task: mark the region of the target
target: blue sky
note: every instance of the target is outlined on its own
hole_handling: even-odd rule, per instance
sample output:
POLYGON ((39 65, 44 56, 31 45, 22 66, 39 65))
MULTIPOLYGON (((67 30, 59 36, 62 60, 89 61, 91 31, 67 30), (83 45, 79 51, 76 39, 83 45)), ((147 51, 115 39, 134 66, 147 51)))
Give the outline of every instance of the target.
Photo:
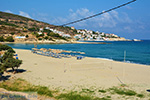
MULTIPOLYGON (((92 15, 119 5, 123 3, 129 2, 126 0, 1 0, 0 12, 1 11, 12 13, 19 15, 42 21, 52 24, 56 25, 60 25, 69 22, 92 15)), ((131 39, 135 38, 140 39, 150 39, 150 14, 149 12, 150 8, 149 3, 150 5, 150 0, 137 0, 137 1, 129 5, 116 10, 88 20, 74 24, 73 24, 69 26, 73 26, 77 29, 86 29, 108 33, 114 33, 122 37, 128 38, 131 39)))

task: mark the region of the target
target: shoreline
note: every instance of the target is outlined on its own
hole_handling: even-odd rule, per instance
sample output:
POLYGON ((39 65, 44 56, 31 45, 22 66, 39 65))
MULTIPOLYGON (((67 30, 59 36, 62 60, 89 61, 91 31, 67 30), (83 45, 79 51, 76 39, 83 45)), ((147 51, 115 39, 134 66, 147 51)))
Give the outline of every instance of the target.
MULTIPOLYGON (((150 66, 150 65, 146 64, 137 63, 128 61, 123 62, 125 61, 119 61, 112 59, 107 58, 95 57, 84 56, 84 57, 91 58, 101 59, 104 60, 113 61, 125 63, 132 64, 143 65, 150 66)), ((28 49, 19 49, 22 50, 30 50, 28 49)), ((16 49, 18 48, 14 48, 12 49, 16 49)))
MULTIPOLYGON (((95 43, 91 42, 80 42, 76 43, 56 43, 58 44, 55 43, 53 44, 57 44, 55 45, 60 44, 99 44, 99 42, 97 43, 96 41, 95 43)), ((127 63, 135 64, 146 65, 150 65, 146 63, 144 63, 134 62, 129 60, 124 63, 127 63)), ((0 42, 0 43, 5 44, 35 44, 33 43, 18 43, 12 42, 14 43, 10 42, 0 42)), ((95 57, 91 57, 94 58, 98 58, 111 60, 116 61, 122 62, 124 61, 112 59, 107 58, 95 57)), ((106 43, 100 42, 103 44, 112 44, 110 43, 106 43)), ((40 44, 46 44, 46 43, 37 43, 40 44)), ((48 44, 50 43, 47 43, 47 45, 48 44)), ((29 50, 29 49, 25 49, 28 50, 29 50)), ((86 56, 89 57, 91 56, 86 56)), ((32 49, 30 49, 30 50, 31 50, 32 49)))
POLYGON ((106 41, 102 42, 83 42, 77 41, 75 42, 0 42, 2 44, 111 44, 109 43, 104 42, 106 41))
POLYGON ((140 89, 148 88, 150 87, 149 82, 150 84, 150 77, 148 77, 150 74, 150 66, 146 65, 133 64, 120 62, 116 61, 111 61, 104 59, 100 59, 87 57, 81 60, 77 60, 77 59, 73 57, 71 58, 61 58, 61 59, 49 57, 44 56, 31 53, 31 51, 29 50, 15 49, 19 57, 19 59, 23 60, 23 64, 18 68, 20 69, 27 70, 21 74, 15 75, 15 77, 23 78, 24 79, 36 85, 50 86, 52 88, 59 88, 69 90, 75 89, 79 89, 80 85, 82 87, 90 87, 94 86, 98 88, 101 87, 105 88, 115 86, 123 83, 128 85, 132 85, 137 91, 140 87, 140 89))

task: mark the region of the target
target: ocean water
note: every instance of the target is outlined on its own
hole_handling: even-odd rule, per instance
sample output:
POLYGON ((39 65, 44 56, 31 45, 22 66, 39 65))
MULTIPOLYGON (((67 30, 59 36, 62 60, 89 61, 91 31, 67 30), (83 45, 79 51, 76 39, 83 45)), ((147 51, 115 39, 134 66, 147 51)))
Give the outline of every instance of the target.
MULTIPOLYGON (((102 58, 109 59, 117 61, 124 61, 124 50, 126 53, 126 62, 133 63, 148 65, 150 65, 150 40, 146 40, 142 41, 116 41, 106 42, 111 44, 39 44, 38 43, 37 48, 45 48, 60 49, 67 50, 78 51, 85 52, 85 55, 83 56, 98 58, 102 58)), ((34 47, 34 44, 6 44, 14 48, 19 49, 25 49, 32 50, 30 49, 34 47)))

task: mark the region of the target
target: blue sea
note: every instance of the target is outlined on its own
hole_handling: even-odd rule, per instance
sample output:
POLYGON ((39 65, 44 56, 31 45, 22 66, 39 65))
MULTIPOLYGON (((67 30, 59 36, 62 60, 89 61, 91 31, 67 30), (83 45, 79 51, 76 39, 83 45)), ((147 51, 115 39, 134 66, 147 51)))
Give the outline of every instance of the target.
MULTIPOLYGON (((78 51, 85 52, 84 56, 88 57, 101 58, 109 59, 117 61, 119 61, 123 62, 124 60, 124 52, 126 52, 126 56, 125 61, 129 63, 135 63, 139 64, 150 65, 150 40, 144 40, 142 41, 116 41, 106 42, 110 44, 39 44, 38 43, 37 48, 45 48, 60 49, 67 50, 78 51)), ((14 48, 19 49, 25 49, 32 50, 30 49, 34 47, 34 44, 6 44, 14 48)))

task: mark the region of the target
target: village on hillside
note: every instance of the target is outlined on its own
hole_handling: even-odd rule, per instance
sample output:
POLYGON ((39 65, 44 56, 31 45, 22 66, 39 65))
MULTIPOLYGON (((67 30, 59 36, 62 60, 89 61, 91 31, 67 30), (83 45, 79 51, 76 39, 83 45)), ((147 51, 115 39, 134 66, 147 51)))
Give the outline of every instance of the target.
MULTIPOLYGON (((73 27, 71 27, 71 29, 76 31, 76 34, 75 35, 71 35, 53 28, 47 27, 44 28, 39 28, 39 31, 37 32, 28 33, 20 34, 22 33, 14 34, 0 34, 0 40, 2 43, 2 38, 6 39, 11 37, 13 37, 15 43, 16 42, 36 42, 34 41, 41 43, 51 43, 58 42, 67 43, 69 40, 69 42, 78 41, 130 41, 122 37, 120 37, 114 34, 110 34, 102 32, 97 31, 95 32, 91 30, 84 29, 80 30, 77 30, 73 27), (54 37, 61 37, 59 38, 52 38, 54 37)), ((24 27, 23 30, 26 30, 24 27)), ((10 42, 12 42, 11 40, 10 42)))
POLYGON ((41 43, 75 43, 78 41, 131 41, 129 40, 112 33, 111 34, 102 32, 89 30, 85 29, 75 29, 75 27, 61 26, 50 25, 50 24, 38 21, 24 17, 8 13, 2 12, 0 12, 0 42, 6 42, 25 43, 36 43, 34 42, 41 43))

